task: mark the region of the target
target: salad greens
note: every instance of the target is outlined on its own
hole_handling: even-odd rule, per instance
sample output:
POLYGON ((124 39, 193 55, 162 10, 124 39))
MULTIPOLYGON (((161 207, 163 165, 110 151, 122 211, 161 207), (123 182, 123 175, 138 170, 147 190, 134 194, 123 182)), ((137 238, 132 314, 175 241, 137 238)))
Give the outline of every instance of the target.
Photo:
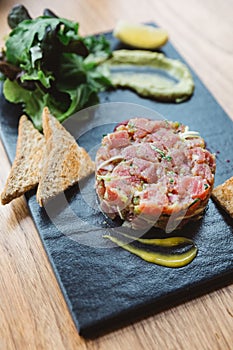
POLYGON ((44 106, 48 106, 52 114, 61 122, 77 111, 98 102, 98 92, 112 86, 107 69, 98 64, 111 55, 110 45, 104 36, 97 36, 83 37, 78 34, 79 27, 78 23, 57 17, 51 10, 45 9, 43 16, 32 19, 23 5, 16 5, 8 16, 8 23, 12 29, 0 58, 0 69, 4 77, 3 93, 7 100, 14 103, 21 103, 24 111, 32 120, 37 128, 41 130, 41 117, 44 106))

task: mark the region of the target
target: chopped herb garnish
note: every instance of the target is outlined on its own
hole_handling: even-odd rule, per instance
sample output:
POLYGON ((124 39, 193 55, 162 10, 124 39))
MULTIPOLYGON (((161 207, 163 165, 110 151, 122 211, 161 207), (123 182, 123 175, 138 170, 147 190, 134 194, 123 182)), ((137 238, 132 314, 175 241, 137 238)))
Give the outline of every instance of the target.
POLYGON ((165 154, 164 151, 163 151, 156 147, 151 144, 152 145, 150 145, 152 149, 159 153, 162 158, 168 161, 171 161, 172 159, 172 157, 165 154))
POLYGON ((179 128, 181 124, 180 122, 176 121, 175 123, 174 121, 174 126, 175 128, 179 128))
POLYGON ((107 134, 103 134, 102 137, 108 136, 107 135, 107 134))
POLYGON ((161 156, 162 157, 164 158, 166 156, 164 152, 153 145, 152 144, 150 145, 152 149, 159 153, 161 156))
POLYGON ((189 205, 188 209, 189 208, 202 199, 198 198, 197 198, 189 205))
POLYGON ((135 127, 135 126, 134 122, 130 121, 128 123, 128 127, 129 131, 132 131, 130 132, 134 131, 135 127))
POLYGON ((172 177, 169 181, 171 184, 174 183, 174 179, 172 177))
POLYGON ((139 203, 140 198, 141 197, 137 196, 133 198, 133 203, 134 205, 138 205, 139 203))
POLYGON ((209 188, 209 185, 208 184, 204 184, 204 186, 205 190, 209 188))

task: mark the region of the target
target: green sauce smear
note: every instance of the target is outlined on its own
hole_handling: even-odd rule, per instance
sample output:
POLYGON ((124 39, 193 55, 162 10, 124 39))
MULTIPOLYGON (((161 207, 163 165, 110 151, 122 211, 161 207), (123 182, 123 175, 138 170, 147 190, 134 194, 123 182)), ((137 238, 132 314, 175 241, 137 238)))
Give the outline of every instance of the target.
POLYGON ((114 86, 117 87, 129 88, 135 91, 140 95, 146 97, 169 102, 173 101, 178 103, 187 100, 193 94, 194 88, 194 83, 191 72, 185 64, 178 60, 167 58, 163 53, 154 52, 143 50, 117 50, 112 53, 111 58, 102 63, 110 70, 110 79, 114 86), (149 69, 149 74, 143 72, 142 67, 149 69), (134 68, 135 73, 131 72, 134 68))

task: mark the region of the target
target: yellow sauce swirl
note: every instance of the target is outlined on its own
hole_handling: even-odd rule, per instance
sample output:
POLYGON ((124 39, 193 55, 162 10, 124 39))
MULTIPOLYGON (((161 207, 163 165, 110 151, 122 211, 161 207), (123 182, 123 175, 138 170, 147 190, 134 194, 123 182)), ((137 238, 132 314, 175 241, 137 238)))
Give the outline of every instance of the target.
POLYGON ((187 252, 178 254, 163 254, 155 252, 152 252, 136 247, 117 238, 109 235, 104 235, 103 237, 108 239, 124 249, 135 255, 148 262, 167 267, 181 267, 185 266, 191 262, 195 258, 197 254, 197 248, 192 240, 184 237, 175 237, 160 239, 142 239, 121 233, 121 235, 146 245, 154 245, 162 247, 174 247, 186 243, 192 246, 187 252))

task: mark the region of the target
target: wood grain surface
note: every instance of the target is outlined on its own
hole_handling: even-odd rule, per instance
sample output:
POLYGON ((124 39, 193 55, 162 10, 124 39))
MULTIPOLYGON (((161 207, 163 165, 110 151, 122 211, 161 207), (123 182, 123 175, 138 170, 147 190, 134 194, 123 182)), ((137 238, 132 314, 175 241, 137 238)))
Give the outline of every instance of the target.
MULTIPOLYGON (((0 208, 0 349, 47 349, 89 349, 93 350, 156 349, 233 349, 233 284, 198 298, 93 340, 85 340, 78 335, 38 235, 28 211, 24 198, 19 198, 9 205, 0 208)), ((44 0, 36 1, 21 1, 29 10, 32 16, 39 16, 45 7, 50 7, 57 15, 79 21, 82 35, 111 30, 119 19, 123 19, 143 22, 152 20, 169 31, 171 41, 199 76, 228 114, 233 120, 233 42, 232 38, 233 26, 233 0, 175 0, 145 0, 140 2, 136 0, 70 0, 66 1, 58 0, 52 3, 44 0)), ((9 9, 19 1, 0 0, 0 43, 3 47, 4 37, 9 31, 6 20, 9 9)), ((0 144, 1 167, 0 172, 0 191, 4 185, 10 166, 2 144, 0 144)))

